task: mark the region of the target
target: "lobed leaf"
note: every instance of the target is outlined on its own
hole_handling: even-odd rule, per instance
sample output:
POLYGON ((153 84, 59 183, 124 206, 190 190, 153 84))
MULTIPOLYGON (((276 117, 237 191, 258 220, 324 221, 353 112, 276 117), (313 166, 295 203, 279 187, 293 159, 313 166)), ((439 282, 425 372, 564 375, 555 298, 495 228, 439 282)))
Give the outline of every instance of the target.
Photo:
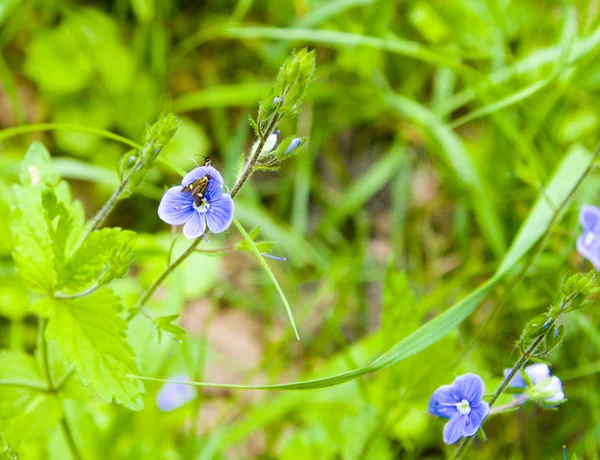
POLYGON ((46 333, 46 339, 56 342, 67 360, 73 364, 78 375, 85 386, 89 385, 105 401, 118 403, 136 411, 143 407, 142 393, 144 389, 140 382, 130 380, 126 375, 137 372, 138 368, 133 350, 126 339, 127 322, 119 316, 121 306, 118 298, 109 288, 103 288, 88 296, 72 300, 43 299, 36 306, 36 311, 50 318, 46 333))

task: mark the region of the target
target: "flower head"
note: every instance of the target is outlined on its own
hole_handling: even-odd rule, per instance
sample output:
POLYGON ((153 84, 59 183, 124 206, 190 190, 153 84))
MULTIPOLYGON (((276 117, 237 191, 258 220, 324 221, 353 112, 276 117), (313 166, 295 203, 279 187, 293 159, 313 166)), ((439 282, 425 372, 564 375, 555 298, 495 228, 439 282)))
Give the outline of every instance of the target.
POLYGON ((439 387, 432 395, 429 403, 428 410, 431 414, 450 419, 444 427, 443 437, 445 444, 454 444, 463 436, 467 437, 475 435, 490 410, 488 403, 482 400, 484 395, 485 387, 483 380, 476 374, 466 374, 456 378, 452 384, 439 387))
MULTIPOLYGON (((565 399, 565 395, 562 389, 562 383, 558 377, 552 375, 548 365, 541 363, 537 363, 527 367, 513 377, 509 383, 510 387, 527 389, 526 394, 529 399, 540 401, 548 405, 552 405, 565 399), (530 387, 523 376, 524 371, 531 383, 530 387)), ((506 377, 511 374, 512 369, 504 369, 504 376, 506 377)), ((516 395, 517 398, 524 395, 516 395)))
POLYGON ((158 210, 159 217, 165 222, 172 225, 184 225, 183 232, 187 238, 193 239, 205 234, 206 224, 212 233, 219 233, 225 231, 230 225, 233 219, 234 205, 231 195, 223 193, 223 179, 220 173, 212 166, 202 166, 196 168, 187 174, 182 180, 182 185, 173 187, 167 190, 160 203, 158 210))
MULTIPOLYGON (((193 400, 196 396, 196 390, 194 387, 187 385, 175 383, 166 383, 161 389, 157 395, 156 403, 159 410, 166 412, 174 410, 184 405, 193 400)), ((184 374, 179 374, 172 377, 174 380, 185 381, 189 380, 188 376, 184 374)))
POLYGON ((580 221, 583 227, 583 232, 577 241, 577 250, 583 257, 587 259, 598 269, 600 269, 600 209, 591 205, 584 205, 581 210, 580 215, 580 221))

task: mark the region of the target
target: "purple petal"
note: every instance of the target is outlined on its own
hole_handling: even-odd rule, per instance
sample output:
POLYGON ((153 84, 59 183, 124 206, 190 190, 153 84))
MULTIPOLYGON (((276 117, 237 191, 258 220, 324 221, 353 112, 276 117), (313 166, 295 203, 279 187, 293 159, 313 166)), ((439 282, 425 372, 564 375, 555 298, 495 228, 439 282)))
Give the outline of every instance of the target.
POLYGON ((454 387, 451 385, 442 385, 432 395, 429 402, 428 410, 431 414, 445 418, 453 418, 458 412, 456 405, 460 401, 454 391, 454 387))
POLYGON ((600 223, 600 209, 594 206, 590 205, 584 205, 580 212, 580 221, 585 230, 592 232, 596 232, 598 228, 598 224, 600 223))
MULTIPOLYGON (((511 380, 508 385, 514 388, 526 388, 527 384, 523 377, 521 372, 518 372, 511 380)), ((504 369, 504 370, 503 374, 506 379, 509 376, 512 371, 512 367, 508 369, 504 369)))
POLYGON ((549 366, 545 364, 541 363, 536 363, 525 368, 525 372, 531 380, 534 385, 542 381, 550 378, 551 372, 549 366))
POLYGON ((206 213, 206 217, 210 231, 213 233, 219 233, 225 231, 231 224, 234 213, 234 203, 230 195, 226 194, 223 194, 216 200, 209 201, 209 207, 206 213))
POLYGON ((488 403, 482 400, 480 403, 471 407, 471 411, 468 415, 468 421, 463 431, 463 436, 467 436, 467 437, 475 435, 481 425, 488 414, 490 409, 488 403))
POLYGON ((205 228, 205 220, 204 215, 196 211, 193 214, 183 227, 183 233, 186 238, 190 239, 194 239, 204 234, 205 228))
MULTIPOLYGON (((164 385, 157 395, 156 405, 162 411, 171 411, 180 407, 193 400, 196 395, 196 390, 192 386, 174 383, 169 383, 164 385)), ((172 377, 173 380, 181 380, 185 381, 189 379, 188 375, 177 375, 172 377)))
POLYGON ((181 192, 182 188, 180 185, 169 189, 162 198, 158 210, 158 214, 161 220, 171 225, 181 225, 188 221, 195 212, 193 205, 193 200, 189 194, 181 192))
POLYGON ((459 393, 461 400, 466 399, 472 407, 481 401, 483 397, 485 389, 484 383, 480 376, 473 374, 466 374, 456 378, 452 384, 452 386, 456 388, 455 392, 459 393))
POLYGON ((577 243, 577 249, 578 253, 588 260, 598 269, 600 269, 600 239, 593 233, 589 231, 585 231, 583 235, 578 238, 577 243))
POLYGON ((450 419, 446 424, 443 431, 443 439, 446 444, 453 444, 457 442, 463 435, 468 420, 468 416, 464 415, 459 415, 450 419))

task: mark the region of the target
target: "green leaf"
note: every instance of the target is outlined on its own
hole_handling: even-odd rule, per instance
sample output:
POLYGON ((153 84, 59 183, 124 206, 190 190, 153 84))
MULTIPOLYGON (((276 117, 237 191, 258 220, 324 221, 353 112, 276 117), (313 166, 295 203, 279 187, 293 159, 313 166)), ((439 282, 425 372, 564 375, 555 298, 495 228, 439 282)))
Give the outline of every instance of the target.
POLYGON ((54 293, 58 278, 55 268, 54 257, 54 245, 50 237, 43 207, 40 191, 32 188, 27 188, 15 185, 13 189, 14 193, 14 200, 12 210, 12 223, 11 227, 14 245, 13 256, 19 274, 31 290, 41 294, 50 295, 54 293))
POLYGON ((37 361, 31 356, 19 351, 1 351, 0 356, 0 430, 10 445, 16 450, 23 441, 32 440, 47 434, 58 425, 61 414, 60 404, 54 395, 46 391, 47 387, 39 369, 37 361))
POLYGON ((58 184, 60 178, 52 166, 51 161, 51 157, 44 145, 39 142, 32 143, 27 152, 21 166, 20 181, 23 186, 38 186, 44 184, 48 186, 53 186, 58 184))
POLYGON ((133 253, 130 244, 136 233, 116 228, 103 228, 103 229, 92 232, 66 264, 64 276, 64 290, 75 292, 88 288, 95 284, 101 286, 109 283, 112 279, 124 277, 133 259, 133 253))
POLYGON ((134 351, 126 340, 127 322, 119 316, 121 309, 118 297, 108 288, 103 288, 88 296, 72 300, 45 299, 37 303, 36 310, 50 318, 46 333, 46 339, 56 342, 66 360, 74 364, 77 373, 84 385, 90 385, 99 396, 109 403, 113 401, 134 410, 140 410, 143 406, 142 394, 144 389, 140 383, 131 380, 126 376, 137 371, 134 351))
MULTIPOLYGON (((250 385, 218 384, 202 382, 178 382, 201 387, 214 387, 239 389, 288 390, 305 390, 332 386, 353 380, 363 375, 390 367, 426 349, 446 336, 455 329, 469 316, 473 313, 482 302, 489 291, 549 230, 554 219, 590 169, 595 156, 580 147, 575 147, 565 155, 548 185, 532 208, 505 257, 492 278, 485 282, 446 311, 425 324, 392 347, 373 361, 369 365, 328 377, 298 382, 268 385, 250 385), (557 201, 550 201, 544 197, 555 197, 557 201)), ((164 382, 168 380, 145 377, 137 377, 143 380, 164 382)))

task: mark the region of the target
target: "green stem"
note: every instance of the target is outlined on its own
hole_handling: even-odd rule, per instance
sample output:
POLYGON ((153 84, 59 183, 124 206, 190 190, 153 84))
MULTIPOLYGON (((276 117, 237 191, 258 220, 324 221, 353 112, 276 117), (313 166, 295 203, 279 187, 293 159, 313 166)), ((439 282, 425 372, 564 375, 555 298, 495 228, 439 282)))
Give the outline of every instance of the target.
MULTIPOLYGON (((133 319, 138 313, 142 312, 144 307, 157 289, 172 272, 176 268, 192 254, 196 252, 196 248, 204 238, 204 234, 193 241, 183 254, 178 257, 174 262, 170 263, 146 291, 142 295, 134 307, 132 308, 128 319, 133 319)), ((281 118, 279 115, 274 115, 265 132, 259 140, 256 150, 245 165, 244 169, 230 193, 231 198, 234 198, 240 191, 245 182, 249 179, 253 171, 253 167, 257 160, 267 139, 272 133, 281 118)))
POLYGON ((75 460, 81 460, 81 456, 78 449, 67 419, 65 415, 61 420, 61 430, 66 441, 70 451, 72 455, 75 460))
MULTIPOLYGON (((511 371, 504 379, 492 398, 489 402, 490 410, 498 398, 499 398, 515 376, 520 371, 537 349, 548 333, 548 331, 536 338, 528 348, 524 352, 511 370, 511 371)), ((453 458, 455 460, 461 459, 466 450, 473 440, 474 436, 471 436, 463 439, 453 458)), ((550 331, 556 320, 554 318, 546 330, 550 331)), ((563 301, 563 305, 569 301, 567 300, 563 301)))

